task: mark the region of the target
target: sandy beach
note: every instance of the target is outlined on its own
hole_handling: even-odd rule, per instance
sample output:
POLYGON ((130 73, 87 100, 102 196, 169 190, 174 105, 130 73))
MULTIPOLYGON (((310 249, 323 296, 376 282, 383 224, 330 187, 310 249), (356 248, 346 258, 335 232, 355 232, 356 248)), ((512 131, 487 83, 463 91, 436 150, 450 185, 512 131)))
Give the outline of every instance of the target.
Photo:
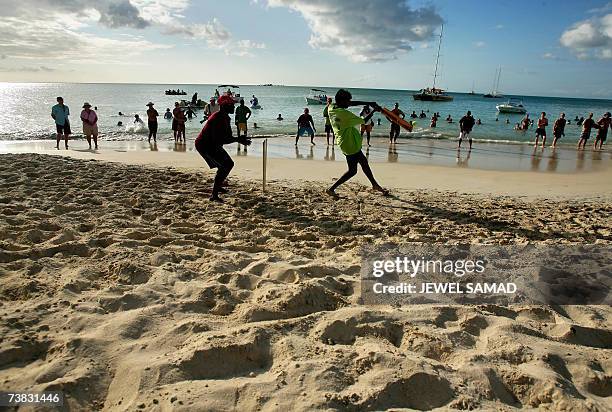
POLYGON ((4 150, 0 158, 0 337, 0 387, 32 391, 61 390, 66 394, 64 410, 398 410, 528 410, 609 411, 612 392, 612 309, 608 306, 481 305, 463 306, 421 305, 403 307, 367 306, 360 303, 360 250, 363 245, 384 243, 577 244, 611 244, 610 168, 580 173, 545 173, 407 164, 373 163, 375 174, 393 191, 391 197, 381 197, 356 181, 338 191, 343 197, 335 202, 324 197, 324 188, 346 167, 342 161, 271 159, 268 192, 261 192, 261 157, 238 155, 225 204, 212 204, 207 200, 213 175, 193 152, 104 149, 99 152, 50 150, 46 147, 4 150))

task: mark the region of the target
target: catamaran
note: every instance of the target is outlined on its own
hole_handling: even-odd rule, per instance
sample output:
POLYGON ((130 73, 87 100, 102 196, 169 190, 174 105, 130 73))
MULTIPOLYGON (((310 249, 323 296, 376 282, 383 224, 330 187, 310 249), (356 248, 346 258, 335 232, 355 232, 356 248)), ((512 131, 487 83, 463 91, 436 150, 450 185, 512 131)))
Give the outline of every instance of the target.
POLYGON ((442 89, 436 87, 436 82, 438 75, 438 69, 440 53, 443 31, 443 26, 442 24, 440 33, 434 72, 433 86, 430 88, 421 89, 419 93, 413 95, 414 100, 429 101, 452 101, 453 97, 449 95, 442 89))

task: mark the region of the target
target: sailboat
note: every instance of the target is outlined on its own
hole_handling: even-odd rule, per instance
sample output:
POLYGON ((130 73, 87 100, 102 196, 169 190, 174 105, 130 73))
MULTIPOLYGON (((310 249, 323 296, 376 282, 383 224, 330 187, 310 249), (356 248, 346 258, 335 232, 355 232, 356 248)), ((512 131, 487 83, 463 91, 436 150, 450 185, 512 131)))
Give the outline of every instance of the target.
POLYGON ((503 98, 503 95, 498 93, 499 85, 501 74, 501 66, 499 66, 499 67, 496 71, 496 75, 494 81, 494 87, 492 93, 487 94, 483 95, 483 97, 488 98, 503 98))
POLYGON ((442 25, 439 38, 439 42, 437 52, 434 75, 433 86, 430 88, 421 89, 419 93, 413 95, 414 100, 429 101, 452 101, 453 97, 449 95, 443 90, 439 88, 436 88, 436 83, 438 70, 440 51, 442 39, 443 31, 443 25, 442 25))
POLYGON ((472 87, 470 92, 467 94, 471 95, 475 95, 474 88, 475 82, 473 81, 472 87))

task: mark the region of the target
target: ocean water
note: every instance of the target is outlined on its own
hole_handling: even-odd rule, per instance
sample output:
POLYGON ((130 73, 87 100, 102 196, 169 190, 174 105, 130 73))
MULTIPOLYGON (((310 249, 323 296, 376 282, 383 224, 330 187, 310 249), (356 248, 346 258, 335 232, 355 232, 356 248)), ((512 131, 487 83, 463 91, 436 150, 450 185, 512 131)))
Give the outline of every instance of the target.
MULTIPOLYGON (((98 108, 99 128, 102 138, 109 140, 141 140, 147 137, 146 127, 134 127, 134 114, 138 114, 146 122, 146 102, 153 101, 160 115, 178 99, 185 98, 189 100, 194 92, 198 92, 198 97, 206 100, 215 93, 216 85, 136 84, 11 83, 0 83, 0 140, 27 140, 50 139, 55 138, 55 127, 50 112, 57 96, 63 96, 71 111, 71 123, 76 137, 83 131, 78 117, 85 100, 98 108), (187 96, 165 96, 164 90, 177 88, 187 91, 187 96), (119 121, 123 122, 123 126, 116 126, 119 121)), ((480 118, 483 124, 474 128, 473 135, 474 140, 511 143, 526 143, 533 138, 533 129, 525 133, 514 131, 513 127, 524 115, 497 114, 495 106, 506 99, 486 99, 481 96, 455 93, 453 102, 421 102, 412 100, 412 91, 350 88, 355 100, 375 101, 382 105, 391 108, 396 101, 408 116, 413 110, 418 114, 422 110, 427 113, 428 119, 417 119, 417 124, 413 133, 402 132, 401 138, 455 139, 458 134, 458 119, 470 109, 476 119, 480 118), (439 112, 442 117, 435 129, 428 128, 432 112, 439 112), (456 123, 448 124, 443 120, 450 114, 456 123)), ((259 86, 241 85, 239 91, 247 103, 253 94, 258 97, 262 109, 254 111, 249 123, 250 135, 263 136, 293 135, 296 131, 296 120, 305 107, 309 107, 317 128, 317 134, 323 134, 324 124, 322 113, 324 106, 306 106, 305 96, 309 93, 310 87, 286 86, 259 86), (279 112, 284 117, 283 121, 275 120, 279 112), (255 122, 260 126, 256 130, 252 127, 255 122)), ((575 116, 584 116, 593 111, 597 120, 605 111, 612 111, 612 100, 543 97, 513 96, 522 98, 530 116, 535 119, 542 110, 548 113, 550 125, 562 110, 572 122, 566 129, 566 137, 561 141, 565 144, 574 144, 578 139, 580 129, 573 121, 575 116)), ((188 139, 193 139, 202 127, 200 123, 203 113, 199 111, 196 118, 186 124, 188 139)), ((160 116, 158 139, 162 140, 171 139, 171 123, 160 116)), ((376 114, 374 120, 381 119, 381 126, 374 126, 373 135, 383 136, 388 134, 389 124, 383 116, 376 114)), ((323 88, 332 96, 338 88, 323 88)), ((359 112, 361 108, 354 108, 355 113, 359 112)))

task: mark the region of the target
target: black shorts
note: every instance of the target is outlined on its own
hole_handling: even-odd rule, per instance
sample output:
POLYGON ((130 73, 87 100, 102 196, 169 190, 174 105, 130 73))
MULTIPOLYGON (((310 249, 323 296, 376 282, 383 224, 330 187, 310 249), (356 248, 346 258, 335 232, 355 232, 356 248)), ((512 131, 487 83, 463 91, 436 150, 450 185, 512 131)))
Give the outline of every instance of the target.
POLYGON ((607 129, 605 132, 601 132, 601 130, 597 135, 596 139, 601 140, 603 142, 605 142, 607 138, 607 129))
POLYGON ((590 137, 590 131, 586 132, 583 132, 580 137, 582 139, 588 140, 590 137))
POLYGON ((536 136, 537 135, 546 137, 546 132, 545 128, 537 128, 535 132, 536 136))
POLYGON ((158 122, 156 121, 148 121, 148 128, 151 133, 157 133, 158 127, 158 122))
POLYGON ((553 136, 557 139, 560 139, 563 135, 563 133, 559 132, 553 132, 553 136))
POLYGON ((172 130, 175 131, 184 132, 185 130, 185 124, 186 123, 182 122, 177 121, 179 120, 173 119, 172 124, 172 130))
POLYGON ((231 158, 227 152, 221 147, 215 147, 217 146, 209 147, 204 146, 201 144, 196 144, 196 149, 211 169, 217 168, 230 167, 234 164, 231 158))
POLYGON ((325 127, 325 132, 328 133, 333 133, 333 129, 331 125, 326 124, 325 127))
POLYGON ((56 126, 57 134, 62 135, 70 135, 71 133, 70 125, 68 121, 67 121, 63 124, 65 125, 60 125, 56 124, 56 126))

